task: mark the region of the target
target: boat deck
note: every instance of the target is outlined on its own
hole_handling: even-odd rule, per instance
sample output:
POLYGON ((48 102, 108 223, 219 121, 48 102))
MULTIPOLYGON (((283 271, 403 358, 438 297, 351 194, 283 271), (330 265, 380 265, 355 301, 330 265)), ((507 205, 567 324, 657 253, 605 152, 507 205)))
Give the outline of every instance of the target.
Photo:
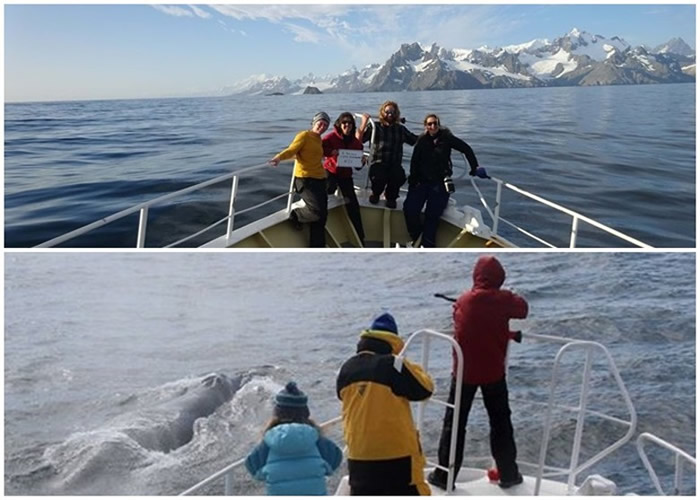
MULTIPOLYGON (((385 208, 383 199, 376 206, 369 203, 367 194, 359 190, 358 195, 363 226, 366 236, 363 246, 348 216, 341 196, 330 196, 328 216, 326 226, 326 247, 331 248, 387 248, 406 247, 410 240, 402 208, 402 199, 398 200, 397 208, 393 209, 385 208)), ((296 230, 284 211, 279 211, 237 230, 229 241, 223 236, 212 241, 204 246, 215 248, 308 248, 309 234, 308 225, 303 225, 301 230, 296 230)), ((484 226, 478 213, 466 213, 458 209, 453 205, 448 205, 438 227, 436 246, 440 248, 483 248, 508 246, 506 242, 498 238, 485 238, 474 230, 484 226)), ((297 206, 303 202, 298 202, 293 205, 297 206)))
MULTIPOLYGON (((536 478, 526 475, 522 484, 505 489, 499 487, 497 482, 489 481, 484 470, 473 468, 465 468, 460 471, 454 489, 449 496, 534 496, 536 478)), ((566 483, 543 479, 540 489, 540 495, 549 496, 568 496, 566 483)), ((348 476, 343 476, 334 495, 350 496, 348 476)), ((431 496, 448 496, 446 491, 431 485, 431 496)))

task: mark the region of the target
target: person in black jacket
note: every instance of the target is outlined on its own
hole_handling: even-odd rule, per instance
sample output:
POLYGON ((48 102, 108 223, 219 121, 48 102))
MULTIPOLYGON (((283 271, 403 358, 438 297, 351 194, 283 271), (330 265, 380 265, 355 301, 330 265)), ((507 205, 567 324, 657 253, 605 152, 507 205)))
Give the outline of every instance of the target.
POLYGON ((454 189, 451 179, 452 171, 451 150, 455 149, 465 154, 470 166, 470 175, 474 176, 479 165, 473 150, 467 143, 456 137, 446 128, 441 127, 439 117, 433 113, 424 118, 425 133, 419 136, 414 148, 410 166, 410 174, 408 179, 409 189, 403 207, 407 228, 412 239, 412 245, 416 245, 422 233, 421 245, 426 248, 435 247, 436 232, 440 217, 447 205, 450 194, 454 189), (419 216, 425 206, 425 216, 423 224, 419 216))

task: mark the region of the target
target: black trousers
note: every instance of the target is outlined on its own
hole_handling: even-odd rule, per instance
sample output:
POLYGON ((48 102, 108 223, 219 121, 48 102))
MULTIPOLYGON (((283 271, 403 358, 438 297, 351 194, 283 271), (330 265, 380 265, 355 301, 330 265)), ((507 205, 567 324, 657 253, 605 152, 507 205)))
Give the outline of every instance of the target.
POLYGON ((400 187, 405 183, 406 179, 405 171, 400 163, 396 164, 390 164, 378 163, 370 165, 369 175, 371 183, 371 189, 373 194, 379 196, 384 192, 386 200, 396 200, 399 196, 400 187))
POLYGON ((420 495, 416 485, 411 485, 412 469, 412 460, 410 456, 381 460, 360 460, 348 459, 348 467, 351 496, 411 496, 420 495))
POLYGON ((294 187, 296 191, 305 202, 305 206, 294 210, 294 215, 300 223, 308 223, 310 231, 310 242, 309 246, 313 248, 321 248, 325 247, 325 228, 327 216, 327 209, 328 199, 325 179, 305 178, 295 177, 294 182, 294 187))
POLYGON ((339 177, 337 175, 329 173, 327 179, 327 193, 330 195, 334 193, 337 188, 339 188, 346 202, 345 206, 350 220, 354 227, 361 241, 364 245, 365 235, 361 218, 359 203, 355 192, 353 178, 339 177))
POLYGON ((443 183, 424 183, 409 187, 408 193, 403 205, 403 210, 408 231, 413 241, 416 241, 422 233, 422 245, 426 248, 434 248, 436 244, 436 235, 441 216, 447 205, 450 195, 445 189, 443 183), (420 216, 424 206, 426 207, 424 222, 421 223, 420 216))
MULTIPOLYGON (((490 447, 502 480, 507 481, 515 479, 519 473, 516 461, 517 452, 513 436, 513 428, 511 423, 507 384, 505 378, 495 383, 478 385, 463 384, 457 436, 457 441, 455 461, 455 479, 463 463, 467 420, 477 389, 481 389, 490 424, 490 447)), ((453 408, 447 408, 444 418, 438 453, 439 465, 446 467, 449 463, 449 457, 450 437, 452 429, 453 408)), ((454 403, 456 386, 456 380, 452 378, 449 399, 449 403, 454 403)), ((436 470, 437 475, 446 481, 446 471, 436 470)))

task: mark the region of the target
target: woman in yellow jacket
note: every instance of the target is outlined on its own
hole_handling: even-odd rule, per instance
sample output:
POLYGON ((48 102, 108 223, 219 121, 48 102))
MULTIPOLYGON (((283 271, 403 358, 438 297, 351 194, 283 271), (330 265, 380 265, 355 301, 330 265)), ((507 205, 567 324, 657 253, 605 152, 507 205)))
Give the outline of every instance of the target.
POLYGON ((345 441, 348 448, 347 455, 351 495, 430 495, 430 489, 424 478, 425 459, 410 408, 410 401, 419 401, 429 398, 433 391, 433 381, 420 365, 404 360, 398 370, 395 366, 395 357, 403 347, 394 318, 386 313, 376 318, 370 329, 362 332, 357 348, 357 354, 344 363, 337 378, 337 394, 342 403, 342 413, 345 441))
POLYGON ((314 114, 310 129, 298 133, 288 148, 274 156, 268 163, 276 167, 280 161, 295 158, 294 177, 294 188, 305 203, 304 207, 293 210, 289 216, 296 229, 301 229, 301 224, 306 223, 310 224, 310 247, 325 247, 325 227, 327 216, 327 209, 328 197, 325 185, 326 181, 326 175, 322 164, 323 154, 321 135, 328 129, 330 122, 329 116, 324 111, 314 114))

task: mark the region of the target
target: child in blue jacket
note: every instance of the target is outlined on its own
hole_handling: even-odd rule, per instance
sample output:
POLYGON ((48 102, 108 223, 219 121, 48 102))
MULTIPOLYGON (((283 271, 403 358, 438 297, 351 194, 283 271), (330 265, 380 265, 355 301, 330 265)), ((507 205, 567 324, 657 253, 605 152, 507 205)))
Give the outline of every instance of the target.
POLYGON ((327 495, 325 476, 331 475, 338 467, 342 460, 342 453, 338 446, 330 440, 322 436, 319 428, 309 417, 308 398, 293 381, 275 396, 274 416, 265 429, 263 441, 255 447, 246 460, 246 468, 255 479, 265 481, 268 495, 327 495))

